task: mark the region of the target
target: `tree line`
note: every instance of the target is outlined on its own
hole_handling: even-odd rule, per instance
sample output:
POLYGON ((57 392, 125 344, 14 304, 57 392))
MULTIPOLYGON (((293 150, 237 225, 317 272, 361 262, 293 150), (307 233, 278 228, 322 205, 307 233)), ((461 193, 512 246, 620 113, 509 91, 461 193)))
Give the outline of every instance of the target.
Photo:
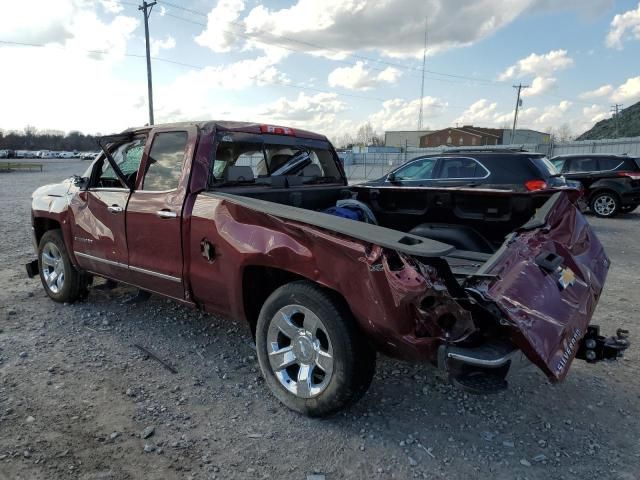
POLYGON ((98 151, 97 139, 101 135, 86 135, 77 131, 72 131, 66 134, 61 132, 39 131, 33 127, 28 126, 21 131, 0 131, 0 149, 17 150, 41 150, 64 151, 98 151))

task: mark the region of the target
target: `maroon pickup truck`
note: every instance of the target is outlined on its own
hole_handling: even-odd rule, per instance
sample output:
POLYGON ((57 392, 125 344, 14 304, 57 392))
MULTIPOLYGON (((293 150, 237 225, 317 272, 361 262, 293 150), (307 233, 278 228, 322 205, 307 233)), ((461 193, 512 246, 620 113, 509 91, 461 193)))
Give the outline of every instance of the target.
POLYGON ((46 293, 57 302, 72 302, 86 295, 95 275, 129 284, 208 312, 247 321, 255 338, 260 367, 271 392, 288 407, 311 416, 329 415, 362 397, 373 377, 377 351, 404 360, 430 362, 446 372, 454 383, 471 391, 486 393, 503 389, 513 357, 521 352, 555 382, 564 378, 574 357, 592 362, 620 356, 628 344, 623 330, 615 337, 604 337, 590 324, 610 263, 599 240, 574 204, 578 191, 566 188, 540 195, 473 188, 432 189, 430 206, 418 210, 401 202, 395 207, 405 229, 389 228, 376 219, 376 192, 366 187, 349 186, 335 150, 324 136, 283 127, 233 122, 199 122, 143 127, 100 139, 102 152, 83 176, 40 188, 33 193, 32 224, 38 258, 26 266, 30 276, 40 275, 46 293), (485 223, 479 206, 492 205, 485 223), (472 206, 473 216, 465 215, 465 206, 472 206), (503 210, 495 216, 496 201, 503 210))

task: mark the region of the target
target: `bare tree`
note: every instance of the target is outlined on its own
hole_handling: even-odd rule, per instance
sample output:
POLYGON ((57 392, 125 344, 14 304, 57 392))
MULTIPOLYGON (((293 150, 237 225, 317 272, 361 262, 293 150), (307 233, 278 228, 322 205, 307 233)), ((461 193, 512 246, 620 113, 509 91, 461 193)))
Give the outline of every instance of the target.
POLYGON ((551 136, 551 140, 555 143, 562 142, 568 142, 574 140, 576 135, 575 134, 568 123, 565 123, 556 128, 550 126, 547 130, 551 136))

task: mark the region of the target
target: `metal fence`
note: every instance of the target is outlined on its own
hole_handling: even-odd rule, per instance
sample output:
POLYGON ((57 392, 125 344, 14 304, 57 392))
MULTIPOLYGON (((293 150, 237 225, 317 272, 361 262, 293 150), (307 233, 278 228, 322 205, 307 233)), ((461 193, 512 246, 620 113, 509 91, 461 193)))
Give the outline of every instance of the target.
MULTIPOLYGON (((408 161, 423 155, 441 153, 451 149, 450 147, 440 147, 436 148, 417 148, 398 153, 361 153, 341 152, 340 155, 348 178, 353 182, 375 179, 384 176, 387 172, 408 161)), ((599 140, 541 144, 525 144, 478 147, 469 147, 468 150, 505 149, 518 149, 522 148, 528 151, 543 153, 549 157, 564 154, 601 153, 624 154, 640 157, 640 137, 599 140)))

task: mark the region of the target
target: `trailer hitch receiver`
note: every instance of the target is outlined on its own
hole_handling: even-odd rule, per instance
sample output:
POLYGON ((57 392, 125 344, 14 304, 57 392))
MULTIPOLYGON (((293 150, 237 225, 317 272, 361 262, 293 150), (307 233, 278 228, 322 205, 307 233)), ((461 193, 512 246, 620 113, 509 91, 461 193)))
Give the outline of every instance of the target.
POLYGON ((629 347, 630 343, 628 339, 629 334, 628 330, 620 329, 616 330, 616 336, 606 337, 600 335, 600 327, 596 325, 592 325, 587 328, 587 331, 581 342, 576 358, 584 360, 590 363, 594 363, 604 360, 614 360, 623 356, 624 351, 629 347))

